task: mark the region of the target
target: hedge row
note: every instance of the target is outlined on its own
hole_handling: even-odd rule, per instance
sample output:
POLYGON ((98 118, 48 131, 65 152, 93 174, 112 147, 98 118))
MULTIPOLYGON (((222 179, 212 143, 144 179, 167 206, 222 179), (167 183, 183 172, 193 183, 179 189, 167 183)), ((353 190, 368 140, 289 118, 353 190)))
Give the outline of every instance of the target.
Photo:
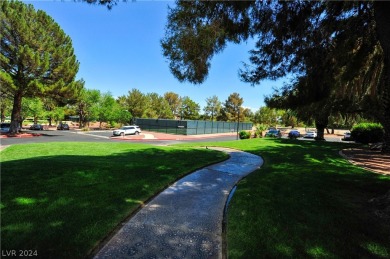
POLYGON ((384 131, 384 130, 381 124, 375 123, 361 123, 354 126, 351 131, 351 137, 357 142, 359 142, 365 144, 371 143, 375 143, 383 141, 384 131))

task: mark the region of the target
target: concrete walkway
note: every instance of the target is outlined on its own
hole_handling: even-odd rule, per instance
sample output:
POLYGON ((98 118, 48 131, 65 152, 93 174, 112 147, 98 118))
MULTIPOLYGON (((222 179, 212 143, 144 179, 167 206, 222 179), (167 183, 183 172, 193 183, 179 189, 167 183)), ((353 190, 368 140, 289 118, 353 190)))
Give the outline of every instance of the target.
POLYGON ((231 156, 228 160, 199 170, 181 179, 153 199, 123 226, 118 232, 97 254, 94 258, 222 258, 222 222, 225 205, 230 192, 237 182, 242 178, 262 166, 263 160, 258 156, 240 151, 224 148, 211 148, 226 152, 231 156))

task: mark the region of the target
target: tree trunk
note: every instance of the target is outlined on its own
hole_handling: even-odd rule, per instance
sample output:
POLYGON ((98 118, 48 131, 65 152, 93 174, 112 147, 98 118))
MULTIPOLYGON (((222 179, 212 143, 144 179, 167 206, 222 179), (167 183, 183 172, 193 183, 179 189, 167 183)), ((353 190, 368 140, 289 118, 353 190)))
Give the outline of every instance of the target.
POLYGON ((385 130, 384 141, 382 152, 390 153, 390 87, 390 15, 389 17, 390 9, 390 3, 385 1, 373 1, 374 5, 375 17, 377 36, 381 45, 384 55, 384 67, 382 72, 381 83, 382 90, 381 97, 382 115, 380 121, 385 130))
POLYGON ((22 95, 20 92, 16 92, 14 97, 12 113, 11 114, 11 123, 9 133, 12 134, 17 134, 21 121, 21 115, 22 99, 22 95))
POLYGON ((1 109, 1 122, 4 122, 5 120, 5 109, 1 109))
POLYGON ((319 115, 318 118, 315 119, 315 121, 317 132, 317 138, 316 136, 315 140, 325 140, 324 135, 325 128, 326 128, 328 123, 328 119, 327 115, 319 115))

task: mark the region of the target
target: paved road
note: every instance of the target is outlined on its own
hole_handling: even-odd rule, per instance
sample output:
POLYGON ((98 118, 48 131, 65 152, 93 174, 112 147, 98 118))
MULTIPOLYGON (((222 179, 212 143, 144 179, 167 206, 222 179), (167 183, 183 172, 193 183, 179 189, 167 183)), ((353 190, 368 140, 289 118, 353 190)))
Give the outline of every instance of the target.
POLYGON ((262 165, 263 161, 259 156, 240 151, 224 148, 212 148, 229 153, 231 159, 199 170, 181 179, 153 199, 123 226, 118 232, 97 254, 95 259, 100 258, 222 258, 222 220, 227 199, 233 187, 240 179, 254 171, 262 165))
POLYGON ((87 132, 72 130, 60 131, 53 130, 42 131, 24 131, 31 133, 43 134, 39 137, 21 138, 4 138, 0 139, 1 145, 11 145, 25 143, 32 143, 55 142, 121 142, 126 141, 126 143, 147 143, 155 145, 169 145, 178 143, 191 142, 218 141, 236 140, 236 136, 220 136, 204 138, 183 140, 123 140, 119 138, 112 138, 112 131, 91 131, 87 132))
MULTIPOLYGON (((25 132, 43 134, 39 137, 21 138, 4 138, 0 139, 1 145, 11 145, 23 143, 31 143, 54 142, 112 142, 125 141, 128 143, 148 143, 154 145, 169 145, 190 142, 221 141, 236 140, 236 135, 227 135, 203 138, 204 137, 187 139, 177 140, 174 139, 170 140, 155 140, 151 139, 145 140, 125 140, 118 138, 112 138, 112 132, 110 129, 109 131, 101 130, 85 132, 77 130, 61 131, 55 130, 37 131, 33 131, 25 130, 25 132)), ((325 136, 326 140, 332 142, 340 142, 342 137, 335 136, 325 136)), ((313 139, 300 138, 297 140, 314 141, 313 139)), ((131 139, 132 137, 126 136, 131 139)), ((285 135, 283 138, 287 138, 285 135)))
POLYGON ((24 132, 42 134, 42 135, 38 137, 20 138, 5 138, 1 139, 1 145, 10 145, 24 143, 31 143, 54 142, 72 142, 70 141, 79 142, 98 142, 102 141, 104 142, 109 141, 113 141, 109 139, 109 135, 112 135, 112 132, 108 132, 96 134, 84 134, 77 131, 72 130, 66 131, 50 130, 45 131, 26 131, 24 132))

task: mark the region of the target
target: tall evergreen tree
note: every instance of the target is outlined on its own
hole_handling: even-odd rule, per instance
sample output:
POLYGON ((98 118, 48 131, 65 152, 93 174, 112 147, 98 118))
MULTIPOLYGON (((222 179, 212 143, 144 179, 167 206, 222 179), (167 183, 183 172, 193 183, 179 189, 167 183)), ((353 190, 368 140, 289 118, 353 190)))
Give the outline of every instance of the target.
POLYGON ((204 112, 205 116, 210 117, 211 117, 211 121, 214 121, 214 119, 219 113, 221 109, 222 104, 221 103, 216 95, 213 96, 208 98, 206 98, 206 105, 204 108, 204 112))
POLYGON ((221 112, 218 118, 218 120, 229 121, 233 121, 231 122, 238 121, 244 121, 245 116, 243 107, 241 107, 243 103, 244 102, 242 97, 240 97, 239 93, 234 93, 230 94, 227 99, 224 103, 222 109, 221 107, 221 112))
POLYGON ((146 114, 145 114, 147 118, 168 119, 172 119, 173 117, 170 106, 167 100, 163 97, 156 93, 149 93, 146 95, 147 103, 147 107, 146 114))
POLYGON ((168 101, 172 114, 173 118, 178 117, 179 117, 179 112, 181 105, 181 100, 180 96, 176 93, 172 92, 166 92, 164 95, 164 99, 168 101))
POLYGON ((181 119, 195 120, 199 119, 199 112, 200 108, 199 104, 194 101, 189 97, 188 96, 184 96, 182 99, 182 105, 180 109, 181 115, 181 119))
POLYGON ((146 95, 141 92, 140 90, 133 88, 132 90, 128 92, 128 94, 125 98, 125 104, 127 109, 131 114, 133 117, 138 118, 142 118, 147 108, 147 99, 146 95))
MULTIPOLYGON (((176 6, 169 11, 165 37, 162 41, 163 53, 168 58, 171 71, 178 80, 199 83, 203 82, 207 77, 212 56, 222 51, 228 42, 240 43, 251 36, 258 38, 256 48, 251 53, 250 64, 241 70, 241 78, 246 82, 257 85, 264 79, 275 79, 295 73, 299 89, 292 87, 286 93, 293 95, 304 105, 299 107, 303 110, 322 111, 310 115, 315 119, 321 137, 329 115, 336 110, 344 108, 353 109, 377 107, 377 118, 385 128, 387 148, 390 143, 390 106, 389 33, 389 22, 390 4, 379 1, 345 1, 341 2, 305 1, 274 1, 238 2, 178 1, 176 6)), ((290 104, 298 107, 297 102, 290 104)))
POLYGON ((16 133, 21 117, 22 97, 34 97, 51 96, 59 102, 64 103, 73 98, 80 90, 80 84, 75 83, 75 76, 78 70, 79 64, 74 54, 71 40, 51 17, 41 10, 35 11, 32 5, 27 5, 21 2, 15 1, 0 1, 0 33, 1 37, 0 48, 0 72, 1 94, 13 99, 13 107, 11 117, 11 133, 16 133))

